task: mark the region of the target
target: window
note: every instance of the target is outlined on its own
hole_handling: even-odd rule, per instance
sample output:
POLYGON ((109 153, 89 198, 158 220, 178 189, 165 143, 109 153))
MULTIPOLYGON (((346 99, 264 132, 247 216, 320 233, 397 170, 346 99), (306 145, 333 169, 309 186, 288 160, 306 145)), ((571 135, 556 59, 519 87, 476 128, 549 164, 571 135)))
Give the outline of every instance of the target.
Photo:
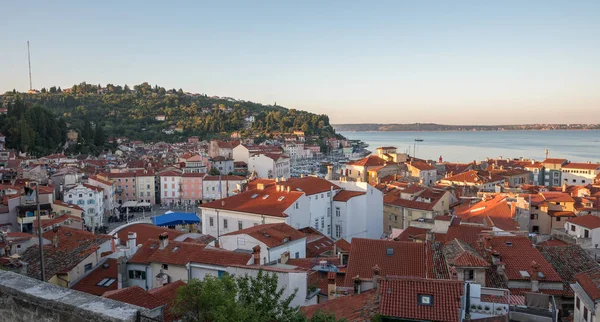
POLYGON ((571 180, 574 182, 572 183, 576 183, 576 179, 571 180))
POLYGON ((340 207, 336 207, 335 209, 336 217, 340 217, 341 211, 340 212, 340 207))
POLYGON ((331 193, 329 191, 327 194, 327 197, 330 197, 331 193))
POLYGON ((228 228, 228 221, 227 219, 223 219, 223 228, 226 229, 228 228))
POLYGON ((469 281, 474 279, 474 271, 472 270, 464 270, 463 275, 464 273, 464 281, 469 281))
POLYGON ((72 198, 72 195, 70 194, 69 193, 68 198, 72 198))
POLYGON ((214 225, 213 217, 209 217, 209 226, 211 227, 215 226, 214 225))
POLYGON ((554 172, 553 175, 555 178, 559 176, 559 172, 554 172))
POLYGON ((81 198, 83 197, 83 194, 80 194, 78 195, 80 199, 81 198))
POLYGON ((324 194, 322 192, 321 197, 322 198, 324 198, 324 194))
POLYGON ((331 225, 327 225, 327 235, 331 235, 331 225))
POLYGON ((433 297, 434 296, 430 295, 419 294, 417 298, 417 302, 419 305, 432 306, 433 306, 433 297))
POLYGON ((319 221, 317 217, 315 220, 315 229, 319 230, 318 229, 318 227, 319 221))
POLYGON ((398 216, 397 215, 393 216, 395 217, 395 222, 399 221, 398 220, 398 216))
POLYGON ((341 236, 341 227, 340 225, 336 225, 335 230, 336 228, 336 238, 340 238, 341 236))
POLYGON ((300 253, 298 252, 295 253, 295 258, 300 258, 300 253))
POLYGON ((585 229, 584 232, 584 238, 590 238, 589 230, 585 229))
POLYGON ((138 279, 145 280, 146 278, 146 273, 145 271, 133 270, 129 270, 129 278, 132 279, 138 279))
POLYGON ((84 267, 85 271, 86 272, 87 272, 91 270, 92 268, 92 264, 90 263, 87 264, 86 263, 84 267))
POLYGON ((77 200, 77 204, 80 205, 85 205, 85 201, 83 200, 77 200))
POLYGON ((329 206, 327 209, 327 216, 330 217, 331 215, 331 209, 329 206))
POLYGON ((318 195, 319 194, 315 195, 315 200, 318 200, 318 195))
POLYGON ((168 270, 168 264, 163 264, 162 266, 164 270, 168 270))
POLYGON ((532 232, 537 233, 539 233, 539 226, 535 225, 533 226, 532 227, 532 232))
POLYGON ((570 227, 571 231, 575 231, 576 230, 576 226, 574 225, 570 225, 570 227))
POLYGON ((325 221, 323 217, 321 219, 321 229, 324 229, 325 225, 325 221))
POLYGON ((530 214, 530 219, 533 220, 537 220, 538 218, 538 214, 532 214, 534 213, 530 214))
POLYGON ((584 306, 583 315, 584 321, 588 321, 588 311, 587 307, 584 306))
POLYGON ((238 230, 242 230, 243 229, 243 225, 242 221, 238 221, 238 230))
POLYGON ((107 287, 108 287, 116 281, 116 279, 112 278, 105 278, 100 281, 100 282, 96 284, 96 286, 107 287))
POLYGON ((561 217, 557 217, 556 220, 556 222, 560 222, 561 221, 561 217))
POLYGON ((88 204, 95 204, 95 200, 91 199, 89 199, 88 202, 88 204))

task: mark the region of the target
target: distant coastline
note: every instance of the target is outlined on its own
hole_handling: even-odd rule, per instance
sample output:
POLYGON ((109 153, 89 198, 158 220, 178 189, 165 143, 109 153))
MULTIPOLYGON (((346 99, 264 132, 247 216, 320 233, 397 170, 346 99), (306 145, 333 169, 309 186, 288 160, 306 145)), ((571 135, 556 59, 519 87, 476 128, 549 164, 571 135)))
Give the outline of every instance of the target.
POLYGON ((515 125, 446 125, 430 123, 416 123, 412 124, 332 124, 336 131, 349 132, 466 132, 489 131, 556 131, 579 130, 600 130, 600 124, 537 124, 515 125))

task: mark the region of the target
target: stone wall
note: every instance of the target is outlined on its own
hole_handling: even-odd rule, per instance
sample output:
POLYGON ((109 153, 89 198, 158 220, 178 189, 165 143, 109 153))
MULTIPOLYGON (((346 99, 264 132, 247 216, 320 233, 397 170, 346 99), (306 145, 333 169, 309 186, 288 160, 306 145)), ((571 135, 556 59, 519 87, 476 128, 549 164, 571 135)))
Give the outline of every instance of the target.
POLYGON ((31 321, 58 322, 77 322, 82 321, 105 322, 115 322, 136 321, 138 311, 143 314, 148 314, 146 309, 136 306, 64 288, 11 272, 0 270, 0 320, 4 321, 27 322, 31 321))

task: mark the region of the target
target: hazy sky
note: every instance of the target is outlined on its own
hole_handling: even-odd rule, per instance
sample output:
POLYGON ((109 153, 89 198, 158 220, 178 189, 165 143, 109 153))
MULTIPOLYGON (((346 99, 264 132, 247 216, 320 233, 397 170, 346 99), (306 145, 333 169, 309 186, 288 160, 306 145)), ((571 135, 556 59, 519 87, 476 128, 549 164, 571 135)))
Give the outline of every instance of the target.
POLYGON ((187 91, 232 97, 328 114, 332 123, 369 122, 391 123, 432 122, 451 124, 546 123, 600 123, 600 0, 533 1, 446 1, 256 1, 21 1, 4 0, 0 8, 0 90, 28 90, 26 41, 31 40, 33 84, 35 89, 58 84, 64 88, 83 81, 90 83, 138 84, 144 81, 170 88, 182 88, 187 91))

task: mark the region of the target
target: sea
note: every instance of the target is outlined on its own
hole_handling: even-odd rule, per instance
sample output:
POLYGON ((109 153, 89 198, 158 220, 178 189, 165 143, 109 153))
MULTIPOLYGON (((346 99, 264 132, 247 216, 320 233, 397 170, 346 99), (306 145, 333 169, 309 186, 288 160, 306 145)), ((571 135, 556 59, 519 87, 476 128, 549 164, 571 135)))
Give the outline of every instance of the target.
POLYGON ((475 160, 483 160, 487 157, 492 158, 523 158, 539 160, 545 159, 547 149, 549 158, 564 158, 574 162, 600 162, 600 130, 594 130, 550 130, 544 131, 533 130, 529 131, 495 131, 443 132, 403 132, 383 131, 379 132, 345 131, 337 132, 349 139, 357 139, 369 144, 368 150, 374 152, 379 146, 394 146, 398 148, 398 152, 405 152, 422 159, 438 160, 441 156, 443 161, 458 162, 471 162, 475 160), (414 139, 423 140, 418 142, 414 139))

